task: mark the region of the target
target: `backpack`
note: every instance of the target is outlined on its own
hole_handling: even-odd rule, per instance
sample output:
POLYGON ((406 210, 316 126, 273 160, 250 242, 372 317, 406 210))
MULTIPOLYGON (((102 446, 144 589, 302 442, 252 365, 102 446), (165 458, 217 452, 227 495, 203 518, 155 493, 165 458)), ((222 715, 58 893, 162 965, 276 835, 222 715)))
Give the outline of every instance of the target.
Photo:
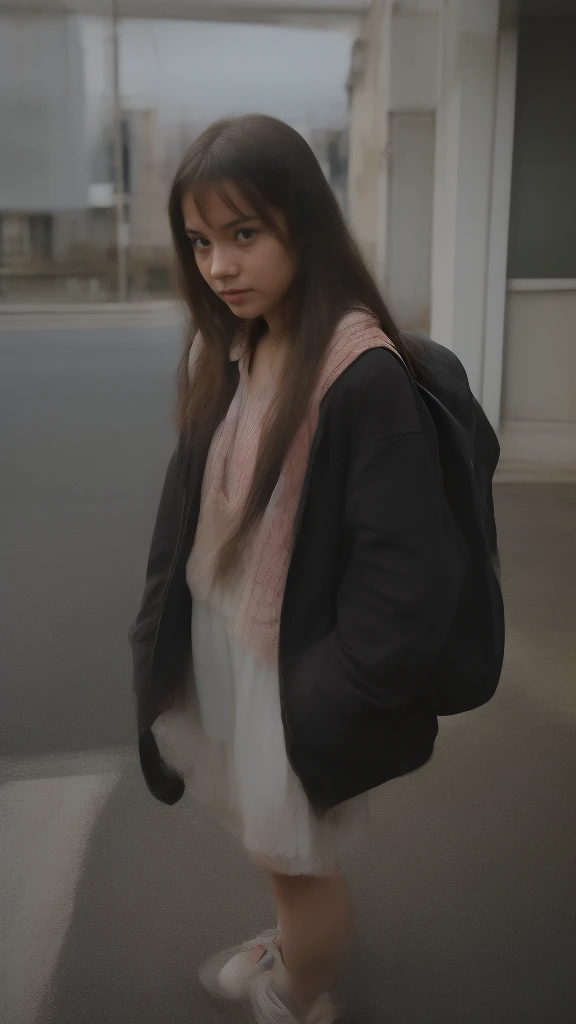
POLYGON ((504 654, 505 630, 504 610, 500 581, 500 563, 492 491, 492 480, 501 453, 498 439, 481 406, 471 391, 464 366, 452 351, 422 335, 403 331, 401 335, 409 351, 414 371, 410 379, 430 413, 436 429, 445 494, 455 520, 465 541, 468 557, 459 603, 449 636, 428 680, 432 705, 437 715, 450 715, 474 709, 486 703, 493 696, 500 678, 504 654))

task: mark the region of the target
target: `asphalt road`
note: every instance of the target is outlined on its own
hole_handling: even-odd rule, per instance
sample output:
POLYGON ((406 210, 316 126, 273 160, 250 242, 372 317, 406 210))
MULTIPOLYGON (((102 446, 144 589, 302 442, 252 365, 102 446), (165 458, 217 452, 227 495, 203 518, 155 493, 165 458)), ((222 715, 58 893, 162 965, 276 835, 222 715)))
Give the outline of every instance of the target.
POLYGON ((35 755, 122 745, 133 741, 133 718, 129 680, 131 666, 126 634, 140 602, 149 541, 163 474, 173 443, 172 406, 175 372, 181 345, 177 330, 90 330, 53 332, 0 331, 0 385, 1 433, 5 443, 2 474, 2 538, 8 543, 1 582, 6 634, 3 671, 10 684, 3 694, 3 753, 35 755))
MULTIPOLYGON (((5 1019, 7 1024, 207 1024, 243 1018, 212 1004, 196 983, 195 966, 205 955, 274 924, 273 904, 265 883, 210 814, 187 800, 169 809, 150 798, 136 766, 127 630, 138 606, 155 506, 173 439, 171 419, 173 380, 181 342, 177 330, 156 328, 0 332, 0 394, 2 454, 2 785, 0 807, 5 826, 2 857, 5 1019)), ((356 936, 344 983, 353 1024, 573 1024, 576 1001, 575 960, 576 910, 574 861, 576 744, 575 645, 576 486, 508 484, 495 488, 508 627, 507 659, 499 692, 484 709, 442 721, 434 759, 420 771, 388 785, 379 793, 371 836, 344 859, 358 907, 356 936)))

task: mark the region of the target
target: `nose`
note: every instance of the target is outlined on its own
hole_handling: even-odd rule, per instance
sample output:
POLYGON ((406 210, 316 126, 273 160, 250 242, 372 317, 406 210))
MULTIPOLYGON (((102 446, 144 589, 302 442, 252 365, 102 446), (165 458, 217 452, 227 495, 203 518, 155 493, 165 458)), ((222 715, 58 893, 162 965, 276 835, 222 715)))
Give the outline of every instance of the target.
POLYGON ((239 264, 236 252, 229 245, 214 245, 212 255, 211 272, 212 276, 215 280, 224 281, 228 278, 234 278, 238 276, 239 272, 239 264))

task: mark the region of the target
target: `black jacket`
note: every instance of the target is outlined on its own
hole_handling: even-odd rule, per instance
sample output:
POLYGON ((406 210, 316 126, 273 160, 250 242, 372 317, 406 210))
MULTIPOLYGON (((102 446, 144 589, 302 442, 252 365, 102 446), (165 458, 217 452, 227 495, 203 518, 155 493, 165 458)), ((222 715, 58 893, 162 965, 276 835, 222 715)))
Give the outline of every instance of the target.
MULTIPOLYGON (((279 655, 281 703, 287 754, 313 807, 319 812, 423 765, 431 756, 439 726, 427 680, 449 633, 455 614, 466 562, 465 544, 444 496, 435 427, 426 406, 397 357, 383 347, 364 352, 338 378, 323 399, 295 525, 295 537, 281 613, 279 655)), ((144 597, 130 636, 133 649, 141 766, 150 791, 169 805, 182 797, 184 782, 162 762, 150 728, 170 694, 191 676, 191 599, 184 573, 198 521, 202 478, 207 452, 187 454, 178 446, 168 468, 151 546, 144 597)))

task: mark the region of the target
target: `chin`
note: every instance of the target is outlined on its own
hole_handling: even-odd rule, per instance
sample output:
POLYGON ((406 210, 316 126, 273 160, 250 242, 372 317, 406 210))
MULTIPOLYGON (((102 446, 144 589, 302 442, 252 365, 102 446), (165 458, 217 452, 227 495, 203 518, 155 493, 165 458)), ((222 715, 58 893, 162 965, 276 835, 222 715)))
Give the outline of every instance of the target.
POLYGON ((236 317, 242 320, 250 320, 265 316, 265 314, 259 306, 246 303, 236 306, 229 306, 236 317))
POLYGON ((239 319, 249 321, 258 318, 261 314, 257 312, 248 311, 247 309, 234 309, 230 307, 235 316, 239 319))

